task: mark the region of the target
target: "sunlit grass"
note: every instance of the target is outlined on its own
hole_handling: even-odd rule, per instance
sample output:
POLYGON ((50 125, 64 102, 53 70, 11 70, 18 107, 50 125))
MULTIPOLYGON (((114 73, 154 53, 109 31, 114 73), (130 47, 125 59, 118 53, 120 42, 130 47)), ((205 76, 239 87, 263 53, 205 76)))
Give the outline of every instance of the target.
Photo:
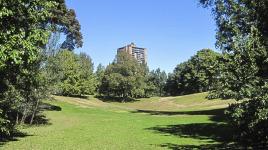
POLYGON ((142 99, 139 101, 128 103, 108 103, 102 102, 94 98, 89 98, 88 100, 62 97, 56 97, 59 101, 53 101, 49 103, 62 107, 62 111, 49 111, 45 112, 51 125, 40 126, 24 128, 23 130, 28 136, 21 138, 17 138, 17 141, 8 142, 3 144, 0 148, 7 150, 22 149, 28 150, 32 149, 36 150, 41 149, 57 149, 61 150, 72 149, 123 149, 153 149, 165 149, 183 146, 215 144, 221 142, 218 138, 225 129, 222 125, 221 120, 216 120, 214 115, 221 115, 222 110, 216 108, 225 108, 230 101, 210 101, 205 99, 205 93, 179 97, 163 98, 156 97, 149 99, 142 99), (201 111, 203 110, 213 110, 211 111, 201 111), (145 111, 151 110, 150 113, 145 111), (199 111, 195 113, 193 110, 199 111), (178 106, 173 106, 175 104, 178 106))

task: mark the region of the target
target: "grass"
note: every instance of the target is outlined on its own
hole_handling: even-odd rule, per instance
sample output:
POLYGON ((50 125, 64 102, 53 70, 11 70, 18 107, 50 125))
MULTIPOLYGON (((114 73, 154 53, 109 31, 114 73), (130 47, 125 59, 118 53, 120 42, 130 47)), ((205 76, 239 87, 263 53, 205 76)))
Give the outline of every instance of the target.
POLYGON ((147 149, 151 150, 164 149, 175 149, 214 148, 220 148, 231 142, 230 128, 224 123, 223 112, 225 108, 232 100, 224 101, 219 100, 211 101, 205 99, 206 93, 175 97, 169 97, 144 99, 134 102, 126 103, 104 102, 92 97, 87 100, 79 98, 59 97, 55 97, 57 100, 48 103, 61 107, 62 111, 47 111, 45 112, 50 124, 41 126, 27 127, 22 128, 22 132, 25 133, 23 137, 18 137, 12 141, 0 143, 0 148, 7 150, 19 149, 26 150, 32 149, 37 150, 42 149, 46 150, 51 149, 91 149, 108 149, 122 150, 129 149, 147 149))

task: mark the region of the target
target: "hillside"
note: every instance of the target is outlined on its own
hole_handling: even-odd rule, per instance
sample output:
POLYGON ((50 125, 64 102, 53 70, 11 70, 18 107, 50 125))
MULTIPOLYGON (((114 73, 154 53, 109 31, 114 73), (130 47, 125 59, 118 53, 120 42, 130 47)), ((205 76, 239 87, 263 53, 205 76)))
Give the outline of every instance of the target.
POLYGON ((7 150, 12 149, 153 149, 189 149, 202 147, 215 148, 220 147, 224 144, 231 142, 228 132, 230 130, 224 122, 223 113, 224 109, 232 100, 223 101, 221 100, 205 100, 206 93, 190 95, 175 97, 156 97, 148 99, 141 99, 137 101, 127 103, 105 102, 95 98, 90 97, 87 99, 64 97, 55 96, 56 100, 48 103, 61 107, 61 111, 46 111, 45 114, 49 120, 47 125, 31 127, 25 127, 21 130, 25 133, 22 134, 12 141, 1 143, 0 147, 7 150))

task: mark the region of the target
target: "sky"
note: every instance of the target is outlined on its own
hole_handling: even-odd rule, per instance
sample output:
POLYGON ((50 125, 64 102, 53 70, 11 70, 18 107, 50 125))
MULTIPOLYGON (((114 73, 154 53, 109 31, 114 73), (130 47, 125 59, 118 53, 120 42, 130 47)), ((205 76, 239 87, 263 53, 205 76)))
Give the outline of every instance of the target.
POLYGON ((143 47, 148 49, 148 65, 151 70, 159 68, 171 74, 176 65, 187 60, 199 50, 206 48, 215 49, 215 43, 216 25, 210 10, 204 8, 198 4, 198 0, 66 0, 67 7, 75 10, 78 19, 81 25, 81 31, 83 35, 83 47, 75 50, 77 52, 84 52, 92 57, 95 67, 100 63, 105 66, 114 60, 118 48, 134 42, 139 47, 143 47))

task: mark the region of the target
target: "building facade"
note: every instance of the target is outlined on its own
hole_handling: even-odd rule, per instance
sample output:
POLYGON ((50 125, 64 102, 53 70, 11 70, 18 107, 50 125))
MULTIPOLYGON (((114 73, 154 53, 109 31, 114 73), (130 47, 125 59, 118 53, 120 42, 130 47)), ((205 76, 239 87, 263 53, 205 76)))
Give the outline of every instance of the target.
POLYGON ((128 53, 129 54, 139 62, 137 63, 142 63, 147 64, 147 50, 146 48, 142 48, 138 47, 133 43, 132 43, 128 45, 120 48, 118 48, 117 53, 118 53, 123 51, 128 53))

